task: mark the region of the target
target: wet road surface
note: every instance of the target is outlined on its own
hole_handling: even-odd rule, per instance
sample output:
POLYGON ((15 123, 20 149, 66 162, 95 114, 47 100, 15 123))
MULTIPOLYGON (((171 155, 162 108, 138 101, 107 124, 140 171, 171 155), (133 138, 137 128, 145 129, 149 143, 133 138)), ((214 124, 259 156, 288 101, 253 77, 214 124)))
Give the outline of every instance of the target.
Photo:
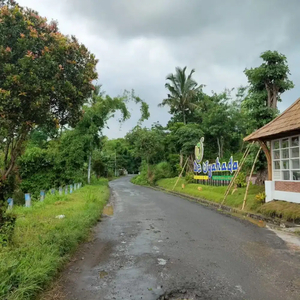
MULTIPOLYGON (((106 217, 95 227, 95 240, 82 246, 78 255, 79 259, 69 265, 63 275, 62 282, 65 299, 118 299, 135 299, 154 300, 171 291, 187 292, 186 299, 255 299, 259 300, 268 299, 300 299, 300 256, 296 249, 291 249, 278 237, 273 232, 242 220, 227 216, 200 205, 178 197, 143 187, 133 185, 129 181, 129 176, 110 182, 114 214, 110 217, 106 217)), ((170 296, 163 299, 180 299, 170 296)))

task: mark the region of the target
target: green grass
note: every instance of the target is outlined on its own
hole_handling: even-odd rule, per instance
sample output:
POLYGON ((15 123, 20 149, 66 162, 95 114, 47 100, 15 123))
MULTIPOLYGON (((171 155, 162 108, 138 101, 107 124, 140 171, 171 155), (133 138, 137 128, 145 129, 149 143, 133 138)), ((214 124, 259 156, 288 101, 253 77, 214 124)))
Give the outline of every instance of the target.
MULTIPOLYGON (((250 185, 246 205, 245 210, 249 212, 259 213, 268 217, 279 218, 285 221, 288 221, 300 223, 300 204, 293 203, 282 201, 273 201, 263 204, 263 205, 257 202, 255 196, 260 193, 264 192, 264 186, 250 185)), ((186 184, 184 178, 181 178, 174 191, 189 195, 204 199, 218 203, 222 202, 227 187, 223 187, 194 184, 186 184), (202 187, 202 191, 198 191, 198 187, 202 187), (185 188, 182 190, 182 184, 185 184, 185 188)), ((232 194, 230 193, 224 204, 228 206, 240 209, 242 208, 242 206, 246 188, 239 188, 232 194)), ((167 179, 162 179, 157 182, 157 185, 171 191, 177 179, 178 178, 169 178, 167 179)))
MULTIPOLYGON (((174 191, 182 193, 204 199, 218 203, 222 203, 227 186, 214 186, 195 184, 186 184, 184 179, 182 177, 178 182, 178 183, 174 191), (185 184, 185 188, 182 190, 182 184, 185 184), (201 187, 202 189, 200 192, 197 187, 201 187)), ((256 210, 260 205, 255 200, 255 196, 259 193, 264 191, 264 187, 260 186, 250 185, 245 209, 248 211, 252 211, 256 210)), ((224 204, 232 207, 238 208, 242 207, 243 200, 246 188, 239 188, 232 194, 230 193, 226 200, 224 204)), ((171 191, 177 179, 178 178, 170 178, 166 179, 162 179, 157 182, 157 185, 171 191)))
POLYGON ((9 246, 0 248, 0 299, 15 300, 21 300, 32 299, 51 282, 53 278, 69 259, 71 254, 75 251, 79 243, 87 239, 89 235, 90 229, 97 221, 103 208, 109 197, 109 192, 107 180, 103 179, 96 185, 86 186, 68 196, 49 195, 44 202, 34 203, 32 208, 18 207, 13 208, 17 218, 12 242, 9 246), (65 218, 61 219, 54 218, 59 215, 65 215, 65 218))

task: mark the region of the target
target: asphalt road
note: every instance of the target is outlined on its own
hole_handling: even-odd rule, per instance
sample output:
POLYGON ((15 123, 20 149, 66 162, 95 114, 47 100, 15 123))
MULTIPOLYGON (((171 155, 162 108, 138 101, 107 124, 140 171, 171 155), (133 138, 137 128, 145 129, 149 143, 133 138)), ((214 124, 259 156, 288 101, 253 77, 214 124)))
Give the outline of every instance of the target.
MULTIPOLYGON (((279 300, 300 299, 300 256, 296 249, 292 249, 271 231, 265 228, 261 228, 249 222, 227 216, 196 203, 190 202, 184 199, 147 188, 136 186, 129 182, 129 176, 110 182, 114 207, 114 215, 103 219, 95 229, 95 239, 82 247, 77 255, 79 259, 68 266, 62 278, 63 291, 67 299, 134 299, 154 300, 173 291, 183 292, 187 299, 252 299, 261 300, 266 299, 279 300)), ((163 299, 181 299, 179 295, 172 297, 171 294, 163 299)))

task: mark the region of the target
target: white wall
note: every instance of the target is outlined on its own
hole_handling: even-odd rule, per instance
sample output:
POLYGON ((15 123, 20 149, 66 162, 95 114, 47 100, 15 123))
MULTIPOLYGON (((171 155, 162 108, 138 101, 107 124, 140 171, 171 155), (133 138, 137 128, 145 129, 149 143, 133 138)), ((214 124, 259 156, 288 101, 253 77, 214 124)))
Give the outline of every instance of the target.
POLYGON ((276 191, 275 188, 275 181, 265 181, 265 186, 266 202, 269 202, 273 200, 279 200, 297 203, 300 203, 300 193, 290 192, 280 191, 276 191))

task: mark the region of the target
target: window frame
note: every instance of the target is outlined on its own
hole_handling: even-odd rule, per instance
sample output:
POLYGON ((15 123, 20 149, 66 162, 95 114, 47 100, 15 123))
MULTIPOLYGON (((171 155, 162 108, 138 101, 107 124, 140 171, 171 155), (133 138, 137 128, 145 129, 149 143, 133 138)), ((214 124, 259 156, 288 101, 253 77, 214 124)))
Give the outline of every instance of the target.
POLYGON ((300 174, 300 135, 293 135, 293 136, 276 139, 271 141, 271 146, 272 166, 273 180, 276 181, 283 181, 300 182, 300 176, 298 180, 293 179, 293 172, 298 171, 300 174), (293 164, 291 163, 296 160, 298 160, 299 164, 299 168, 295 169, 292 168, 293 164), (292 157, 292 149, 295 149, 298 148, 298 157, 292 157), (295 139, 293 138, 298 138, 298 145, 293 147, 292 143, 292 139, 295 139), (288 148, 288 158, 283 158, 283 150, 287 150, 288 148), (287 180, 284 179, 284 172, 288 172, 287 171, 289 172, 289 179, 287 180), (278 172, 280 172, 280 179, 273 179, 275 178, 274 173, 277 172, 277 176, 278 176, 278 172), (275 159, 275 154, 274 156, 275 151, 279 151, 279 158, 275 159), (286 169, 283 168, 283 164, 284 162, 288 162, 288 168, 286 169), (286 143, 286 139, 288 142, 288 147, 283 148, 282 146, 285 141, 286 143), (275 165, 277 162, 277 166, 279 161, 279 169, 275 169, 275 165), (279 143, 279 148, 275 148, 275 144, 279 143))

